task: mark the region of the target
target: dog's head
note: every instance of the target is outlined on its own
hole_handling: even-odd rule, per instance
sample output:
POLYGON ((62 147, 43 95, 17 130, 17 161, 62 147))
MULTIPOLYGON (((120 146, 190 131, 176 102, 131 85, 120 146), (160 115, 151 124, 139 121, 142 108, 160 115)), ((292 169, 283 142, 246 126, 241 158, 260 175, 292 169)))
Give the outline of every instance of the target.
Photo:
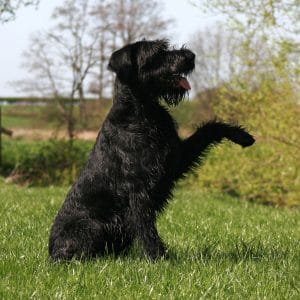
POLYGON ((169 43, 165 40, 148 41, 144 40, 126 46, 114 52, 111 56, 108 67, 111 71, 115 72, 118 79, 123 83, 127 85, 134 91, 142 95, 149 96, 154 99, 163 99, 169 104, 176 105, 184 96, 190 88, 190 84, 186 78, 187 75, 193 71, 195 64, 195 57, 194 53, 184 47, 180 49, 170 48, 169 43))

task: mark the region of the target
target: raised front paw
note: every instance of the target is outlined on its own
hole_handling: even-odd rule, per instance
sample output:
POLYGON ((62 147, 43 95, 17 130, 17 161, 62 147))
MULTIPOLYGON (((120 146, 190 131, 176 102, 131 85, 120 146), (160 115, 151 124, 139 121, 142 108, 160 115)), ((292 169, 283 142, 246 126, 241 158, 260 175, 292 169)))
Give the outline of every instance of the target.
POLYGON ((232 141, 242 146, 243 147, 248 147, 254 144, 255 140, 253 136, 247 132, 242 128, 238 128, 240 127, 236 128, 230 138, 232 141))
POLYGON ((243 147, 248 147, 254 144, 255 142, 255 140, 253 136, 246 132, 242 134, 239 140, 239 144, 243 147))
POLYGON ((255 143, 255 139, 254 138, 250 133, 246 132, 242 135, 242 136, 240 140, 240 145, 243 147, 248 147, 254 144, 255 143))

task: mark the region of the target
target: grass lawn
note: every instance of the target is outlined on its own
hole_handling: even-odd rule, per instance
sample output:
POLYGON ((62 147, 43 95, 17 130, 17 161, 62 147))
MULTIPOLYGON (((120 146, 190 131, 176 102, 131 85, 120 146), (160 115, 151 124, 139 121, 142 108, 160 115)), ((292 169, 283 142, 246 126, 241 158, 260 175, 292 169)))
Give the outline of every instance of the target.
POLYGON ((88 262, 75 262, 52 265, 47 259, 47 243, 49 228, 66 192, 66 188, 24 188, 0 184, 0 299, 229 299, 300 299, 300 212, 295 210, 279 209, 242 202, 228 196, 214 195, 206 195, 199 192, 185 191, 182 187, 176 191, 174 200, 159 220, 159 232, 170 247, 170 260, 151 263, 144 259, 137 248, 133 249, 127 257, 107 257, 88 262))

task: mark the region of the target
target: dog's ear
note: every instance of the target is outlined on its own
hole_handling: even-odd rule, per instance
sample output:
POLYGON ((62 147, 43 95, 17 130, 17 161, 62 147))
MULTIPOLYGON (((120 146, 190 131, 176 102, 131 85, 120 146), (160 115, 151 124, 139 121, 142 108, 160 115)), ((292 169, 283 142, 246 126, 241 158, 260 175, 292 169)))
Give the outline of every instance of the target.
POLYGON ((111 55, 108 66, 108 70, 115 72, 117 76, 124 79, 129 76, 132 71, 132 67, 131 50, 130 46, 126 46, 116 51, 111 55))

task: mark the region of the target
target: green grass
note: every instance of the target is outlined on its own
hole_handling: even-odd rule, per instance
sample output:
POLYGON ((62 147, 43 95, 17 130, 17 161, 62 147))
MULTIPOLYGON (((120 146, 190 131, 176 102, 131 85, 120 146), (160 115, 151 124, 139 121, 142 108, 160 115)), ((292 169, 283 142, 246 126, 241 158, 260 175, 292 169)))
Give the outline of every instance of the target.
POLYGON ((66 188, 24 188, 0 184, 0 279, 0 299, 273 299, 300 299, 300 212, 296 210, 280 209, 252 204, 222 195, 205 195, 195 191, 186 191, 181 187, 175 194, 175 198, 158 221, 159 232, 170 247, 170 260, 151 263, 144 259, 138 249, 132 250, 127 257, 107 257, 88 262, 75 262, 52 265, 47 258, 47 243, 49 228, 67 190, 66 188))

